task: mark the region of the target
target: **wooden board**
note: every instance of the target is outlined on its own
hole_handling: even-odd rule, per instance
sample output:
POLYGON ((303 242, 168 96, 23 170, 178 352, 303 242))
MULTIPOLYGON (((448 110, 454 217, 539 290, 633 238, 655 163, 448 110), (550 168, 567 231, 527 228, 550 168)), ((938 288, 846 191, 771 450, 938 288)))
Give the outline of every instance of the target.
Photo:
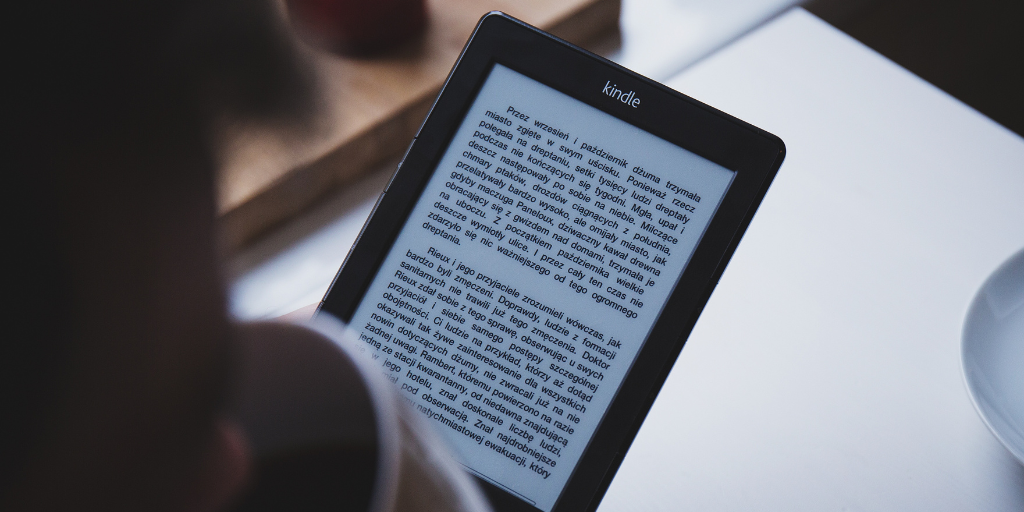
POLYGON ((407 147, 481 15, 498 9, 580 45, 617 27, 621 0, 427 0, 428 24, 421 39, 387 55, 366 59, 345 58, 314 51, 312 60, 323 89, 320 128, 300 137, 251 128, 237 129, 226 136, 222 170, 217 184, 224 245, 229 249, 235 249, 316 202, 320 198, 389 159, 400 155, 407 147))

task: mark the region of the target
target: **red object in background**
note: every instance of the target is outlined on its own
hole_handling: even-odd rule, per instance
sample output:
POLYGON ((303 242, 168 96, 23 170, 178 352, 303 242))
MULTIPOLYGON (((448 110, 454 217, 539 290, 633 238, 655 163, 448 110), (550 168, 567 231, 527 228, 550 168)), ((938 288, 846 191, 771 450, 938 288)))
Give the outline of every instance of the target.
POLYGON ((392 48, 419 34, 425 25, 426 17, 424 0, 286 0, 293 24, 315 44, 333 51, 350 54, 367 54, 392 48))

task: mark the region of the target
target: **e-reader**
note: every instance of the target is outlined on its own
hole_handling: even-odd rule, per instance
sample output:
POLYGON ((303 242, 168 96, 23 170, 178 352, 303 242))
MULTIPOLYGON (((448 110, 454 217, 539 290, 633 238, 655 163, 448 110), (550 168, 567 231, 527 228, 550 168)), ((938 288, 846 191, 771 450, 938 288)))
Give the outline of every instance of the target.
POLYGON ((589 511, 597 506, 677 356, 783 160, 785 145, 775 136, 503 14, 490 13, 481 20, 319 308, 347 322, 360 341, 406 401, 425 415, 449 442, 461 464, 480 481, 498 510, 589 511))

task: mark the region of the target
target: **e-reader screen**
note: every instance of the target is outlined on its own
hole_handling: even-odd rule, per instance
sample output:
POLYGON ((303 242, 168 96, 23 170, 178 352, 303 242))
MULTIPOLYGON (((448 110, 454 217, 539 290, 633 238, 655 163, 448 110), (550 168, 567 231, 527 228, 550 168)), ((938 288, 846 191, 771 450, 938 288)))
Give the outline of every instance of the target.
MULTIPOLYGON (((494 64, 350 319, 351 327, 406 400, 430 419, 451 444, 462 464, 471 472, 544 511, 551 511, 660 315, 674 314, 663 308, 737 174, 732 171, 509 68, 494 64)), ((644 100, 610 80, 601 92, 615 101, 638 104, 644 100)))

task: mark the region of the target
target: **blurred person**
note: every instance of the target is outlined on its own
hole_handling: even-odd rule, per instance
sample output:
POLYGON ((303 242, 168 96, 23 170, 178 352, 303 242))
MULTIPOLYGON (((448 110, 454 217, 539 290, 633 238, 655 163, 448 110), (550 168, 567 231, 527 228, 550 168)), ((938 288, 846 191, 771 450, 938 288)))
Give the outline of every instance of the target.
POLYGON ((193 0, 138 2, 101 0, 97 2, 26 2, 10 7, 6 66, 8 155, 4 185, 6 290, 12 306, 0 348, 0 404, 6 432, 0 439, 0 510, 189 510, 338 508, 338 503, 315 497, 289 507, 293 495, 275 493, 273 482, 305 467, 307 482, 318 468, 335 478, 325 493, 351 509, 487 509, 478 492, 401 405, 382 407, 391 392, 371 382, 356 360, 330 347, 328 338, 300 327, 274 324, 234 325, 228 318, 219 267, 216 231, 214 120, 228 118, 274 123, 287 130, 307 130, 314 104, 313 81, 291 43, 274 3, 269 0, 193 0), (302 350, 290 360, 291 347, 304 347, 308 356, 331 352, 334 366, 315 369, 343 388, 346 417, 368 441, 270 467, 261 466, 244 422, 246 398, 228 411, 239 374, 254 382, 303 370, 302 350))

